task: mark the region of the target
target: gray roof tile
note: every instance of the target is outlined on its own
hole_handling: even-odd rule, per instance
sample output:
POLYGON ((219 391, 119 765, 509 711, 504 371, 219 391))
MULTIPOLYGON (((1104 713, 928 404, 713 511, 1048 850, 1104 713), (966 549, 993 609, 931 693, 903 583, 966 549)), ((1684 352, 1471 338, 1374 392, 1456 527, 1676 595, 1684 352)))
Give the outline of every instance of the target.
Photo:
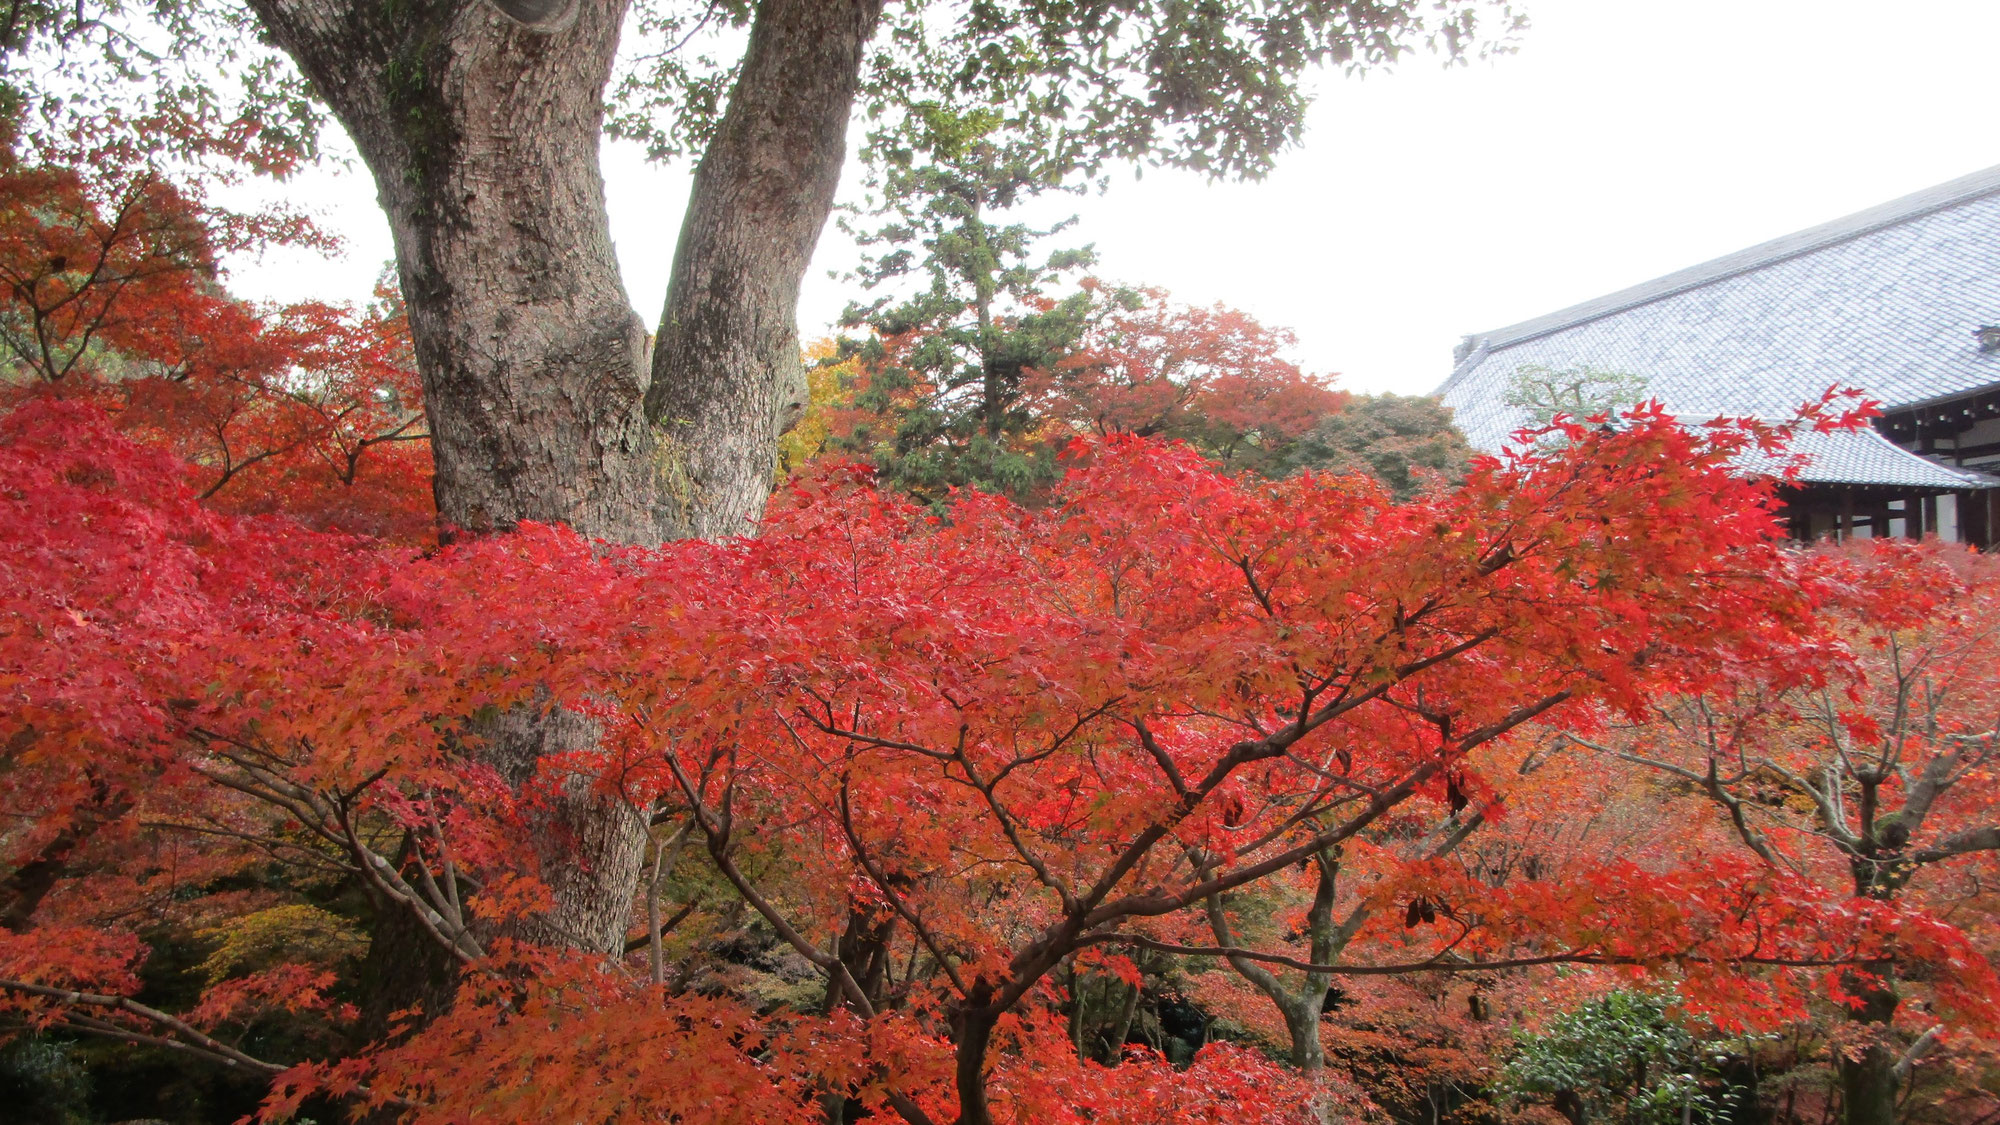
MULTIPOLYGON (((1531 321, 1468 337, 1455 372, 1438 390, 1474 446, 1497 451, 1524 417, 1502 401, 1509 378, 1523 365, 1584 366, 1643 375, 1653 396, 1678 415, 1746 415, 1780 420, 1833 385, 1854 386, 1889 406, 2000 385, 2000 353, 1980 351, 1972 333, 1980 326, 2000 323, 2000 166, 1823 226, 1804 231, 1531 321)), ((1811 479, 1964 488, 1966 483, 1918 483, 1941 472, 1963 482, 1965 475, 1918 457, 1872 435, 1817 436, 1806 443, 1825 464, 1808 472, 1811 479)))
MULTIPOLYGON (((1824 434, 1806 432, 1795 437, 1790 448, 1793 453, 1806 455, 1810 459, 1798 477, 1803 482, 1835 484, 1866 484, 1917 489, 1952 490, 1989 487, 1994 479, 1979 473, 1946 466, 1906 451, 1872 429, 1858 431, 1824 434)), ((1778 462, 1752 452, 1738 458, 1737 467, 1748 473, 1778 472, 1778 462)))

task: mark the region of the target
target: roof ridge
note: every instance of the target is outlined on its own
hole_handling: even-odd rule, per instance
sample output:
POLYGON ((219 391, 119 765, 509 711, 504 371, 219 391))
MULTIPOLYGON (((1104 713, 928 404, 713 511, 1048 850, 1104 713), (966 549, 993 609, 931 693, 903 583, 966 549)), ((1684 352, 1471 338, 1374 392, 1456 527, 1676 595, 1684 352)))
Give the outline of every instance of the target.
POLYGON ((1441 396, 1482 363, 1488 354, 1489 348, 1487 339, 1468 336, 1455 351, 1455 368, 1444 382, 1429 393, 1433 396, 1441 396))
MULTIPOLYGON (((1465 336, 1460 355, 1501 349, 1782 262, 2000 192, 2000 165, 1996 165, 1849 215, 1741 250, 1542 316, 1487 332, 1465 336)), ((1435 393, 1441 393, 1473 366, 1462 363, 1435 393)))

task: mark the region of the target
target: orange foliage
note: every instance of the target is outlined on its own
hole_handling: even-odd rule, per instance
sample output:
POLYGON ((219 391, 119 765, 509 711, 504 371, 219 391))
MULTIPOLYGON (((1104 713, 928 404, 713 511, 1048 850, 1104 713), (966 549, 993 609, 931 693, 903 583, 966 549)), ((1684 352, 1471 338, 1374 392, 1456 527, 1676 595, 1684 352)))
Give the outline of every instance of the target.
POLYGON ((1171 305, 1162 290, 1143 290, 1137 308, 1109 307, 1094 321, 1075 352, 1061 360, 1037 389, 1051 398, 1046 413, 1073 433, 1163 435, 1190 439, 1228 464, 1248 445, 1274 447, 1299 438, 1321 418, 1339 410, 1349 396, 1328 388, 1325 378, 1308 374, 1284 357, 1297 341, 1289 330, 1268 328, 1241 312, 1218 304, 1207 308, 1171 305))

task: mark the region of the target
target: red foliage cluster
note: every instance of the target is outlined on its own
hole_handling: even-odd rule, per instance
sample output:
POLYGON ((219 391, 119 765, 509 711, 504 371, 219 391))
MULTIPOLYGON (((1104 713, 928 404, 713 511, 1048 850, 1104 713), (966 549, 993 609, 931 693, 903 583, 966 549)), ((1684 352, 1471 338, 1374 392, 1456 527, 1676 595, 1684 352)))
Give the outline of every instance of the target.
POLYGON ((262 311, 230 297, 219 283, 218 254, 231 250, 322 241, 302 223, 266 216, 237 216, 206 206, 150 171, 88 179, 67 169, 0 166, 0 379, 7 401, 50 391, 94 401, 116 414, 121 428, 180 456, 201 498, 236 512, 283 510, 314 525, 418 542, 431 535, 430 469, 416 368, 399 301, 386 289, 366 310, 309 303, 262 311))
MULTIPOLYGON (((1817 683, 1840 639, 1822 627, 1822 605, 1851 593, 1776 545, 1767 493, 1727 469, 1755 433, 1728 426, 1692 433, 1647 410, 1614 432, 1570 426, 1563 446, 1477 466, 1465 488, 1397 506, 1369 482, 1313 477, 1256 485, 1223 476, 1192 453, 1123 437, 1077 448, 1055 502, 1037 511, 973 496, 940 522, 838 467, 794 482, 756 539, 625 550, 538 526, 426 554, 205 507, 172 461, 113 431, 97 408, 42 394, 0 416, 0 688, 9 800, 4 1004, 17 1018, 230 1049, 193 1023, 129 1004, 141 928, 253 856, 344 870, 389 910, 406 911, 467 968, 457 1007, 397 1045, 287 1072, 272 1113, 317 1089, 406 1106, 416 1120, 673 1115, 697 1095, 750 1121, 821 1114, 815 1099, 837 1095, 908 1120, 1295 1120, 1310 1104, 1253 1055, 1215 1047, 1184 1073, 1144 1058, 1110 1069, 1079 1061, 1049 1014, 1061 1004, 1050 973, 1068 959, 1141 948, 1202 954, 1195 913, 1210 897, 1278 879, 1317 853, 1476 805, 1499 819, 1505 779, 1484 773, 1490 750, 1531 721, 1590 735, 1755 665, 1770 683, 1817 683), (640 815, 690 821, 720 877, 831 984, 832 1011, 755 1011, 729 998, 665 994, 617 959, 564 957, 508 940, 510 920, 551 906, 529 825, 542 797, 582 785, 640 815), (596 737, 549 748, 522 778, 482 756, 483 724, 513 708, 560 706, 592 719, 596 737), (872 940, 925 971, 868 977, 853 966, 872 940)), ((2000 986, 1957 929, 1910 900, 1858 899, 1787 869, 1711 855, 1664 866, 1613 853, 1500 888, 1441 862, 1381 863, 1369 892, 1384 904, 1341 971, 1564 961, 1677 975, 1692 1003, 1724 1023, 1769 1026, 1854 965, 1893 957, 1939 979, 1933 1006, 1968 1028, 1991 1028, 2000 986)), ((202 1011, 239 1020, 247 1004, 320 1005, 312 965, 220 985, 202 1011)))
POLYGON ((1075 352, 1062 360, 1034 387, 1049 397, 1045 412, 1075 433, 1185 436, 1213 449, 1226 464, 1246 439, 1274 446, 1300 437, 1321 418, 1340 409, 1347 398, 1284 357, 1297 341, 1290 331, 1266 327, 1239 311, 1219 305, 1208 308, 1170 305, 1164 291, 1145 290, 1136 309, 1113 305, 1094 321, 1075 352))

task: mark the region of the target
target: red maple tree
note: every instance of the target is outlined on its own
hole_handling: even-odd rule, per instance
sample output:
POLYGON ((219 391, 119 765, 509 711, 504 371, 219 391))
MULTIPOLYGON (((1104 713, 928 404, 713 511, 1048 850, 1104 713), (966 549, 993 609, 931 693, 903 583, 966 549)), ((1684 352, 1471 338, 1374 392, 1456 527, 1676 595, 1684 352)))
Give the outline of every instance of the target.
POLYGON ((221 285, 221 254, 280 245, 327 245, 310 226, 277 214, 242 215, 210 206, 152 170, 110 171, 90 178, 65 167, 0 167, 0 346, 8 370, 7 399, 49 391, 95 401, 117 414, 121 427, 182 457, 202 497, 235 511, 284 511, 318 525, 413 540, 432 535, 428 453, 420 387, 399 299, 387 285, 361 310, 314 302, 263 310, 231 297, 221 285))
POLYGON ((1136 305, 1106 304, 1074 350, 1043 377, 1043 391, 1052 397, 1046 412, 1073 433, 1105 435, 1120 433, 1187 439, 1228 466, 1261 450, 1267 454, 1306 433, 1319 419, 1340 409, 1348 395, 1330 388, 1325 377, 1309 375, 1287 357, 1297 340, 1289 330, 1267 327, 1242 312, 1219 304, 1209 307, 1173 305, 1164 290, 1139 290, 1136 305))
POLYGON ((1908 900, 1863 900, 1752 862, 1658 869, 1617 854, 1554 879, 1491 884, 1431 858, 1379 856, 1372 918, 1339 966, 1202 938, 1206 906, 1390 826, 1498 808, 1484 753, 1530 721, 1590 731, 1677 693, 1708 689, 1721 658, 1805 659, 1822 618, 1776 535, 1767 491, 1727 469, 1756 427, 1688 431, 1650 410, 1614 431, 1572 426, 1563 445, 1477 466, 1464 488, 1397 505, 1372 483, 1314 476, 1257 484, 1223 475, 1191 452, 1123 437, 1077 448, 1055 502, 1032 512, 995 497, 967 497, 940 521, 839 467, 795 481, 757 539, 621 549, 536 525, 427 553, 205 506, 172 460, 115 432, 96 407, 41 393, 0 418, 0 526, 7 529, 0 741, 14 787, 0 984, 11 1019, 192 1050, 274 1078, 273 1116, 311 1094, 358 1096, 420 1120, 670 1115, 697 1089, 746 1121, 874 1112, 923 1121, 1243 1119, 1298 1120, 1314 1097, 1268 1064, 1217 1044, 1184 1073, 1142 1054, 1113 1067, 1077 1059, 1059 1015, 1063 965, 1124 974, 1136 949, 1362 975, 1564 961, 1674 974, 1704 1011, 1742 1023, 1788 1017, 1820 981, 1888 956, 1959 972, 1934 998, 1971 1028, 1990 1023, 1997 986, 1959 931, 1908 900), (229 1033, 258 1010, 342 1015, 326 964, 284 961, 218 980, 195 1009, 172 1012, 134 999, 149 921, 243 909, 225 874, 270 861, 353 880, 382 912, 402 913, 461 968, 458 1002, 422 1031, 363 1050, 285 1061, 252 1057, 229 1033), (579 879, 637 879, 639 874, 545 866, 549 796, 584 790, 700 842, 715 872, 825 984, 826 1005, 767 1007, 667 988, 637 960, 658 945, 656 916, 635 905, 631 962, 537 949, 537 917, 579 879), (476 752, 491 723, 556 705, 577 716, 576 738, 515 765, 476 752), (635 1071, 635 1051, 674 1061, 635 1071))
MULTIPOLYGON (((1992 908, 1982 884, 2000 853, 2000 788, 1993 783, 2000 760, 2000 572, 1989 557, 1940 544, 1881 541, 1850 551, 1823 551, 1800 562, 1826 592, 1822 612, 1829 628, 1804 679, 1764 660, 1731 661, 1707 691, 1663 698, 1635 723, 1617 725, 1604 740, 1565 736, 1676 787, 1679 801, 1700 801, 1712 811, 1703 820, 1759 866, 1871 904, 1911 903, 1972 928, 1992 908)), ((1981 1033, 1946 1014, 1933 992, 1953 988, 1957 965, 1940 972, 1914 945, 1893 942, 1865 964, 1838 974, 1836 993, 1849 1019, 1831 1038, 1849 1121, 1894 1121, 1899 1096, 1941 1043, 1977 1044, 1981 1033)), ((1945 1064, 1947 1088, 1958 1084, 1950 1070, 1983 1065, 1978 1053, 1945 1064)))

